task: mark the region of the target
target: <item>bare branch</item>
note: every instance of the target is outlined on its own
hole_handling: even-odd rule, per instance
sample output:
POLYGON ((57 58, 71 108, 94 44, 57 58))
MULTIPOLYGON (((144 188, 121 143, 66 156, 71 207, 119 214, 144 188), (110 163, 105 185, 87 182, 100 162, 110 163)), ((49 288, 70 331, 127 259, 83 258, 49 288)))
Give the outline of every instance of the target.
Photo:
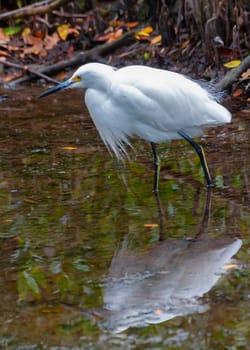
MULTIPOLYGON (((123 35, 122 37, 110 43, 105 43, 92 49, 82 52, 78 53, 69 59, 63 60, 59 62, 52 65, 48 66, 42 68, 36 72, 36 76, 43 75, 50 75, 55 74, 59 72, 68 67, 79 65, 92 61, 100 61, 101 57, 111 52, 120 47, 136 40, 134 36, 136 31, 131 30, 123 35)), ((7 85, 12 86, 36 79, 34 75, 30 75, 14 80, 7 85)), ((31 73, 34 74, 34 72, 31 73)))
POLYGON ((216 84, 216 86, 219 90, 223 90, 228 88, 229 87, 239 78, 241 74, 249 68, 250 68, 250 55, 248 55, 241 63, 238 67, 235 68, 230 70, 223 78, 221 81, 216 84))
POLYGON ((27 66, 25 66, 17 64, 12 63, 4 60, 0 58, 0 64, 1 64, 18 69, 23 70, 25 72, 27 72, 44 79, 50 82, 57 83, 59 83, 56 80, 45 75, 40 72, 38 72, 27 66))
POLYGON ((30 16, 43 15, 52 11, 56 8, 63 5, 70 0, 45 0, 26 6, 20 8, 6 13, 0 14, 0 20, 4 20, 21 18, 26 16, 30 16))

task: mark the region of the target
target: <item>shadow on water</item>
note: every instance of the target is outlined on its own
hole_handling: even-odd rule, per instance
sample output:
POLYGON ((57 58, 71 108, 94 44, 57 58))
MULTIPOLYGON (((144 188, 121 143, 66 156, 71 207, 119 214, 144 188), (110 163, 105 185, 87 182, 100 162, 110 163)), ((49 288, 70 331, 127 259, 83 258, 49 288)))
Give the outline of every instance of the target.
POLYGON ((210 129, 201 141, 205 147, 211 172, 217 187, 208 193, 203 187, 203 173, 193 151, 183 142, 172 142, 171 147, 161 146, 160 151, 163 166, 160 181, 160 196, 156 201, 152 192, 153 165, 149 146, 135 140, 137 155, 131 154, 132 162, 124 165, 112 160, 100 140, 86 112, 81 114, 82 104, 81 95, 74 91, 67 96, 61 95, 43 101, 35 99, 42 89, 35 88, 31 90, 3 91, 9 96, 0 105, 0 282, 0 348, 7 349, 169 349, 246 349, 249 343, 249 276, 247 267, 249 258, 250 192, 249 186, 250 174, 250 128, 249 105, 240 105, 231 126, 210 129))

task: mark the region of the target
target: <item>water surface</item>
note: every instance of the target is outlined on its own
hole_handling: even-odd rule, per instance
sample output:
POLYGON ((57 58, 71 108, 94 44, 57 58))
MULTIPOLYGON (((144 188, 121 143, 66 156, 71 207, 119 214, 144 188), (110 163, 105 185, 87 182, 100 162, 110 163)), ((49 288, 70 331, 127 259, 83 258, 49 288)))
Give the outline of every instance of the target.
POLYGON ((249 299, 249 287, 250 163, 250 105, 241 101, 228 101, 229 108, 235 112, 232 124, 207 131, 200 141, 204 145, 211 174, 217 186, 210 192, 206 192, 202 170, 193 149, 184 141, 175 141, 159 146, 162 163, 160 183, 160 197, 157 201, 152 192, 153 168, 150 146, 142 141, 134 140, 135 152, 130 151, 131 161, 122 164, 111 158, 101 141, 83 105, 81 92, 71 91, 39 100, 35 97, 42 91, 37 87, 29 87, 18 90, 1 90, 0 95, 7 95, 0 104, 0 162, 1 166, 0 179, 0 348, 9 349, 245 349, 250 342, 249 299))

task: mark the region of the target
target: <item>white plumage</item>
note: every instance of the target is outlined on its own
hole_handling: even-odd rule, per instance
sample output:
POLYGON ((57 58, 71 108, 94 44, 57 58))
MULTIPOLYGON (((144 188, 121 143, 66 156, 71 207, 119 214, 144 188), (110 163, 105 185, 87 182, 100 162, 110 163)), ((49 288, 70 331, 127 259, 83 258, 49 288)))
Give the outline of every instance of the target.
MULTIPOLYGON (((150 142, 153 148, 155 143, 160 143, 166 140, 176 139, 184 137, 196 150, 198 154, 197 145, 190 137, 202 135, 204 127, 219 125, 230 122, 231 118, 231 113, 217 102, 221 93, 216 93, 210 88, 205 89, 198 83, 180 74, 164 70, 141 66, 129 66, 117 70, 110 66, 97 63, 90 63, 80 67, 69 80, 49 90, 41 95, 42 97, 67 87, 87 89, 85 96, 86 105, 100 135, 107 148, 115 154, 117 158, 122 158, 127 154, 125 145, 129 144, 129 137, 137 136, 150 142)), ((207 169, 205 158, 204 159, 205 166, 207 169)))

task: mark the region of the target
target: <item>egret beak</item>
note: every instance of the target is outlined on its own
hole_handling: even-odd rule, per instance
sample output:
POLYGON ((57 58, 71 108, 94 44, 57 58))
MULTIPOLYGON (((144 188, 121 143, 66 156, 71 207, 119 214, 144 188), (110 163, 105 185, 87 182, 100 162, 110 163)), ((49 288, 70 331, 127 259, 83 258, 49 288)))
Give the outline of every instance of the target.
POLYGON ((56 92, 64 89, 68 87, 76 81, 70 79, 68 80, 67 80, 61 83, 56 86, 51 88, 44 92, 39 95, 38 98, 41 98, 49 95, 56 92))

